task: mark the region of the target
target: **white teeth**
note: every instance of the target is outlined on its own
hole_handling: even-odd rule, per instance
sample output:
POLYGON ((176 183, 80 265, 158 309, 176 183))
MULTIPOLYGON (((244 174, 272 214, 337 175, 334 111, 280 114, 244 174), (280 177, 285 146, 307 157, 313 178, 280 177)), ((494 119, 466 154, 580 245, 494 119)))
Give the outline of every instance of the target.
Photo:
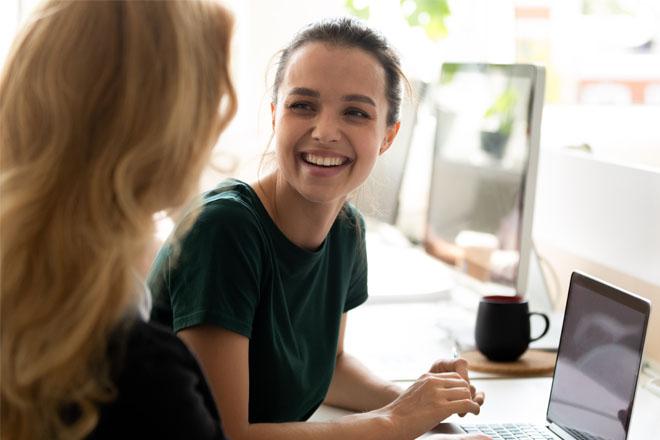
POLYGON ((329 157, 319 156, 307 153, 303 154, 303 159, 307 162, 320 166, 324 166, 328 167, 341 165, 345 163, 347 159, 338 157, 329 157))

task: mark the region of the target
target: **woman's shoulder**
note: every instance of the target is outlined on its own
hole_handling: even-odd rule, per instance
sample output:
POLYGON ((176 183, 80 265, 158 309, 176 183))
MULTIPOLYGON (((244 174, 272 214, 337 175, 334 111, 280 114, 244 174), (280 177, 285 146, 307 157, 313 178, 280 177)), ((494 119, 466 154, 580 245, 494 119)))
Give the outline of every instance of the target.
POLYGON ((237 179, 226 179, 219 184, 216 188, 203 194, 202 199, 202 204, 197 223, 209 223, 213 224, 224 223, 235 223, 242 224, 245 222, 249 223, 257 221, 263 217, 263 207, 257 195, 250 185, 237 179))
POLYGON ((337 222, 342 233, 346 233, 364 237, 366 227, 364 218, 358 209, 354 205, 349 202, 346 202, 343 207, 338 217, 337 222))
POLYGON ((350 202, 346 202, 342 208, 342 211, 346 218, 350 219, 355 222, 359 222, 361 225, 364 224, 364 219, 360 211, 350 202))
POLYGON ((236 209, 240 207, 249 210, 254 210, 260 202, 255 191, 248 183, 233 178, 224 180, 213 189, 203 194, 202 199, 204 210, 213 209, 236 209))
POLYGON ((102 406, 99 423, 91 438, 113 438, 130 434, 131 437, 176 438, 223 438, 220 421, 211 393, 202 371, 192 354, 181 340, 169 330, 156 324, 145 322, 138 318, 133 318, 121 324, 111 337, 109 354, 113 368, 113 379, 116 389, 116 398, 111 402, 102 406))
POLYGON ((169 329, 153 322, 148 322, 135 318, 123 331, 123 336, 118 332, 116 344, 122 354, 124 368, 134 368, 123 373, 137 373, 141 370, 150 370, 151 365, 159 364, 165 360, 169 361, 168 365, 162 364, 165 369, 181 367, 187 365, 192 366, 194 371, 198 369, 194 358, 183 342, 169 329))
POLYGON ((125 332, 126 336, 127 346, 152 346, 157 347, 161 345, 163 346, 180 348, 184 346, 180 339, 167 328, 155 323, 142 320, 135 317, 127 326, 125 332))

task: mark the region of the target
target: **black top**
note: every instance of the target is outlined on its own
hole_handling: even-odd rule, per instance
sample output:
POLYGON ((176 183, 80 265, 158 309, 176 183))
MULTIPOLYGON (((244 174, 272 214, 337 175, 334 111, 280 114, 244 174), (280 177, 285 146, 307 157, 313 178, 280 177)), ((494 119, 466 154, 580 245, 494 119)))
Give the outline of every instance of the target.
POLYGON ((220 419, 210 389, 200 368, 192 354, 183 343, 169 331, 159 326, 137 319, 127 327, 115 333, 111 340, 109 349, 113 360, 113 379, 117 389, 117 398, 111 403, 102 405, 99 422, 89 439, 163 438, 172 439, 224 439, 220 419))

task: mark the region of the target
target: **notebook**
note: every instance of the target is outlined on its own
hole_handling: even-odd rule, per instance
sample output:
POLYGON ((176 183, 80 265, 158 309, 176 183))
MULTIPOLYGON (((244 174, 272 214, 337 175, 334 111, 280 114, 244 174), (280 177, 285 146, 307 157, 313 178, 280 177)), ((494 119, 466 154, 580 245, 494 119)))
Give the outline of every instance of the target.
POLYGON ((473 425, 441 424, 435 432, 450 433, 481 432, 489 435, 494 439, 573 439, 623 440, 627 438, 650 312, 650 302, 633 294, 575 271, 571 276, 564 319, 546 417, 546 425, 513 424, 473 425))

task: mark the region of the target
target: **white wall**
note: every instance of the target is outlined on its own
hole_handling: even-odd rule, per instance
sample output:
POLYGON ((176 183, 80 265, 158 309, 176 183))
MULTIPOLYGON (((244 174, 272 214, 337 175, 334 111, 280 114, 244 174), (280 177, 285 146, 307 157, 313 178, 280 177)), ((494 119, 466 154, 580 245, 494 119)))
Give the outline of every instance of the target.
POLYGON ((544 150, 541 155, 538 180, 537 202, 535 214, 535 238, 599 264, 613 268, 660 287, 660 170, 619 164, 598 159, 582 154, 544 150))
POLYGON ((7 1, 3 2, 0 2, 0 66, 2 66, 7 55, 19 23, 19 3, 15 1, 7 1))
POLYGON ((660 361, 660 289, 660 168, 625 165, 595 158, 590 155, 544 149, 540 159, 535 217, 534 240, 537 251, 544 260, 542 266, 556 308, 561 309, 565 302, 570 275, 575 270, 582 271, 649 299, 653 304, 646 346, 647 355, 660 361))
POLYGON ((543 117, 541 144, 543 149, 559 150, 567 146, 574 146, 584 143, 590 144, 594 158, 633 166, 652 167, 660 170, 660 130, 657 125, 660 120, 660 105, 555 105, 545 105, 543 117))

